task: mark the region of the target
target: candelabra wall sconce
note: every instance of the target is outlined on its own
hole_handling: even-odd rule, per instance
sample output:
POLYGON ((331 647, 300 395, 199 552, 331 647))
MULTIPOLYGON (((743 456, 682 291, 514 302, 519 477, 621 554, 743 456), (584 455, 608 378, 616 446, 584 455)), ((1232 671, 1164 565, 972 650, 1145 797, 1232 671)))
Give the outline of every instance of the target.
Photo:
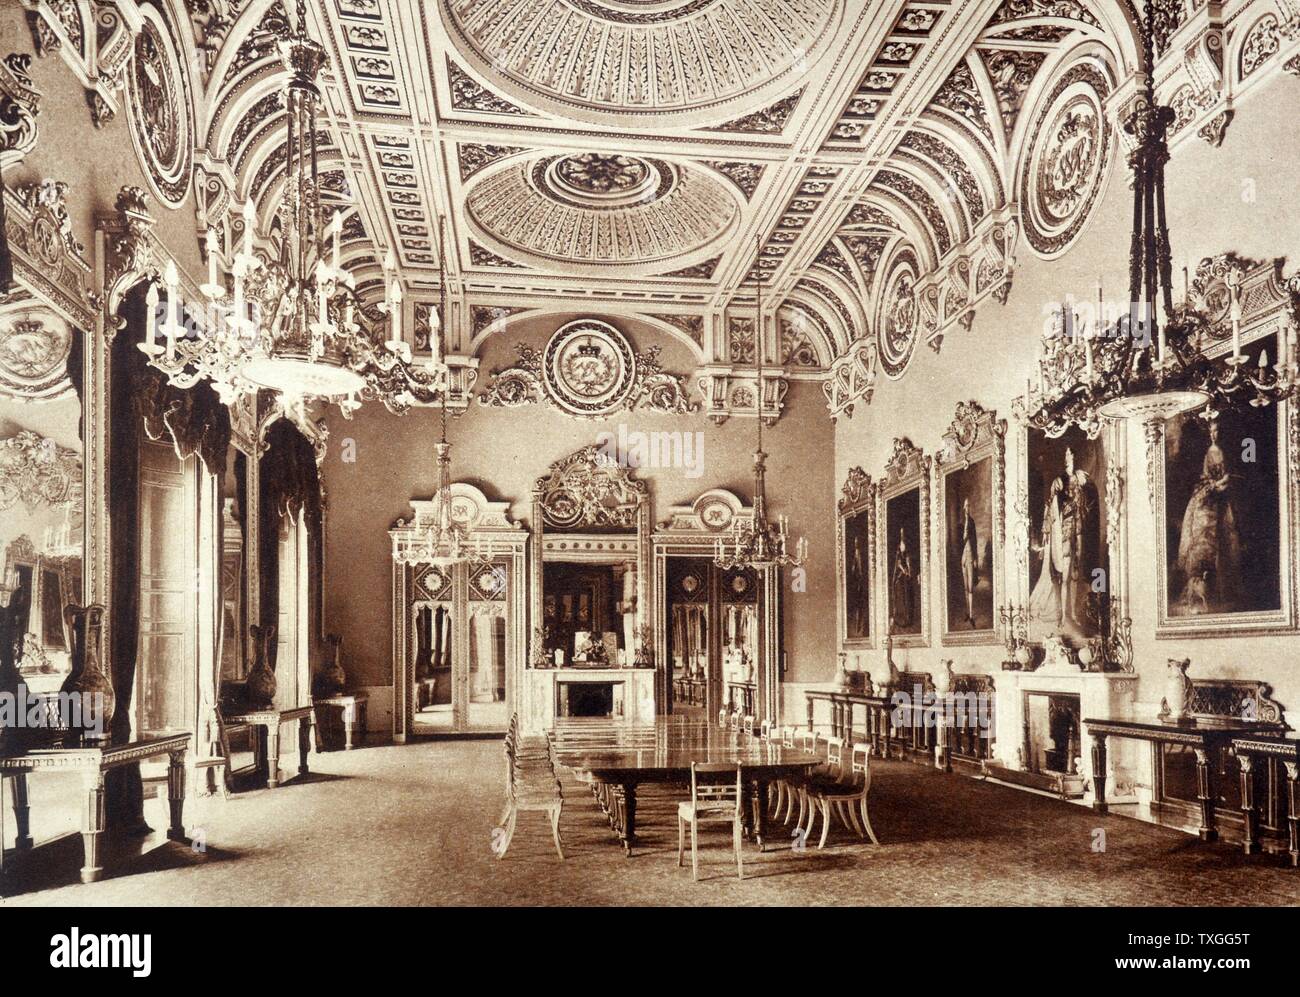
POLYGON ((1006 635, 1005 643, 1007 656, 1001 665, 1004 671, 1032 670, 1036 665, 1035 649, 1028 643, 1028 608, 1017 604, 1009 604, 998 607, 999 618, 1006 635))

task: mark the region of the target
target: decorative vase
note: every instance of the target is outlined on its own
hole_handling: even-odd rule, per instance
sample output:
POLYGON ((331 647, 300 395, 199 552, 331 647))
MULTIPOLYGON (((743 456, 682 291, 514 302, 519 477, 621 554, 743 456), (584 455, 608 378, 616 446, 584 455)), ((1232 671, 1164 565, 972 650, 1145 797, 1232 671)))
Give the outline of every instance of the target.
POLYGON ((271 707, 277 688, 277 683, 273 668, 268 662, 271 657, 270 649, 276 635, 276 627, 272 626, 264 628, 253 624, 249 629, 249 651, 255 662, 246 679, 246 692, 249 706, 254 709, 264 709, 271 707))
POLYGON ((1166 691, 1162 701, 1162 707, 1159 715, 1160 719, 1169 722, 1180 722, 1188 717, 1188 707, 1191 696, 1192 684, 1186 673, 1190 665, 1190 659, 1167 659, 1166 691))
POLYGON ((346 686, 346 673, 340 662, 340 654, 342 638, 339 634, 328 634, 326 638, 326 645, 324 657, 324 663, 319 676, 320 689, 324 695, 334 695, 341 694, 346 686))
POLYGON ((64 608, 65 623, 72 636, 71 672, 59 691, 70 695, 62 701, 68 704, 68 712, 61 717, 62 725, 71 732, 89 739, 106 739, 115 710, 115 695, 110 678, 103 669, 105 635, 103 621, 105 607, 100 603, 84 607, 69 605, 64 608))
POLYGON ((1033 659, 1033 655, 1030 647, 1023 643, 1015 650, 1014 659, 1023 669, 1027 670, 1031 664, 1033 659))
POLYGON ((849 680, 846 667, 847 655, 845 652, 839 652, 837 660, 837 667, 834 680, 835 686, 838 691, 848 691, 849 687, 849 680))

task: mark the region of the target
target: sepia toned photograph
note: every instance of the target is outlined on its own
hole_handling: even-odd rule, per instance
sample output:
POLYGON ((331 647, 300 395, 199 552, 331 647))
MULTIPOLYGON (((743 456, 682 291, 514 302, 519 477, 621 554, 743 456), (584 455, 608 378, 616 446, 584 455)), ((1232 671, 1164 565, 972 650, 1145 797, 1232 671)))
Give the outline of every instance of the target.
MULTIPOLYGON (((1288 972, 1285 909, 1300 901, 1300 0, 0 0, 0 909, 15 911, 6 965, 103 984, 186 986, 264 937, 259 982, 304 987, 394 941, 369 909, 887 909, 892 933, 940 945, 957 965, 1013 986, 1147 969, 1198 971, 1226 990, 1252 969, 1288 972)), ((570 936, 602 939, 566 925, 497 947, 533 981, 570 936)))

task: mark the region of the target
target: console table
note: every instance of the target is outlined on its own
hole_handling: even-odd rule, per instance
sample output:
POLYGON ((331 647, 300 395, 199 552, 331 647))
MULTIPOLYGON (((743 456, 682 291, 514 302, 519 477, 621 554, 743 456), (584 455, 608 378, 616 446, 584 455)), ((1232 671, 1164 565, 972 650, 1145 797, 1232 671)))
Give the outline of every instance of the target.
POLYGON ((1292 867, 1300 867, 1300 794, 1297 784, 1300 773, 1300 740, 1278 735, 1256 734, 1231 738, 1232 748, 1237 757, 1241 774, 1241 805, 1245 822, 1244 851, 1248 854, 1258 850, 1258 812, 1255 804, 1253 771, 1255 760, 1280 762, 1285 766, 1287 782, 1287 809, 1289 856, 1292 867))
POLYGON ((310 748, 311 727, 314 710, 314 706, 302 706, 283 710, 274 708, 233 713, 227 716, 227 722, 234 724, 247 724, 265 730, 265 749, 261 737, 254 738, 254 747, 258 768, 265 770, 268 788, 276 788, 280 785, 279 772, 280 740, 282 725, 298 723, 299 757, 298 775, 303 776, 308 774, 308 755, 310 748))
POLYGON ((1215 814, 1216 793, 1212 760, 1216 753, 1230 745, 1235 738, 1247 735, 1277 733, 1277 722, 1240 720, 1224 716, 1194 717, 1176 722, 1085 718, 1083 723, 1092 739, 1092 768, 1094 784, 1093 809, 1102 814, 1109 812, 1105 796, 1107 738, 1111 736, 1141 740, 1157 745, 1178 745, 1189 747, 1195 752, 1197 775, 1197 793, 1201 816, 1198 834, 1202 841, 1215 841, 1218 837, 1215 814))
POLYGON ((322 707, 332 711, 338 710, 344 736, 344 750, 352 750, 356 741, 364 742, 366 731, 366 722, 368 694, 364 692, 315 697, 313 701, 317 711, 318 734, 331 725, 321 724, 322 707))
MULTIPOLYGON (((14 755, 0 756, 0 797, 6 780, 12 784, 18 851, 30 850, 33 844, 30 834, 30 811, 26 781, 29 773, 74 771, 82 773, 85 801, 82 816, 84 863, 80 871, 82 883, 98 882, 103 873, 100 857, 100 842, 105 829, 105 775, 110 770, 164 756, 168 757, 168 788, 170 823, 167 838, 184 842, 183 809, 185 790, 185 755, 192 736, 187 732, 146 737, 117 745, 35 748, 14 755)), ((0 846, 0 869, 3 864, 3 850, 0 846)), ((0 798, 0 815, 3 811, 3 802, 0 798)))

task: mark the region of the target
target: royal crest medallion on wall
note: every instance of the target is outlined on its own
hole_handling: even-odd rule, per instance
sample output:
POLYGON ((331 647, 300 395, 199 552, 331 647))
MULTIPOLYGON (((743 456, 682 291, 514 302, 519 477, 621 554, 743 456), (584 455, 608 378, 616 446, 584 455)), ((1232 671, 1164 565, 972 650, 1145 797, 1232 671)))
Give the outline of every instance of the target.
POLYGON ((578 320, 561 327, 550 339, 544 353, 543 374, 546 390, 558 406, 574 415, 592 416, 607 414, 622 408, 635 382, 636 362, 631 346, 619 331, 608 324, 594 320, 578 320))

